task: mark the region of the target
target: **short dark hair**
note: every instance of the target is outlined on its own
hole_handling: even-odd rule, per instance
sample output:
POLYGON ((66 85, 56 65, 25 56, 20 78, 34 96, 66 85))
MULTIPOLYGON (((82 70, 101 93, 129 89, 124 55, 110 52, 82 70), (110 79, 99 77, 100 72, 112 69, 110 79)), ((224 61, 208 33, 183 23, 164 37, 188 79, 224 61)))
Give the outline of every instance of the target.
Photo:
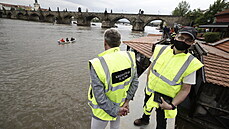
POLYGON ((119 46, 121 43, 121 35, 118 30, 114 29, 107 29, 104 33, 104 39, 105 41, 111 48, 115 47, 119 47, 119 46))

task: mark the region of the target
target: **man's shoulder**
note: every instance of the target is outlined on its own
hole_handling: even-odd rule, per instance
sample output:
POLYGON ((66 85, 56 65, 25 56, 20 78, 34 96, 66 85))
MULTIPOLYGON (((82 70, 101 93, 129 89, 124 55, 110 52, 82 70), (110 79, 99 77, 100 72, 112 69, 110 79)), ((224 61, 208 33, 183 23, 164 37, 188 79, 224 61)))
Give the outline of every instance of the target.
POLYGON ((95 58, 89 60, 90 63, 94 63, 98 61, 99 61, 99 57, 95 57, 95 58))

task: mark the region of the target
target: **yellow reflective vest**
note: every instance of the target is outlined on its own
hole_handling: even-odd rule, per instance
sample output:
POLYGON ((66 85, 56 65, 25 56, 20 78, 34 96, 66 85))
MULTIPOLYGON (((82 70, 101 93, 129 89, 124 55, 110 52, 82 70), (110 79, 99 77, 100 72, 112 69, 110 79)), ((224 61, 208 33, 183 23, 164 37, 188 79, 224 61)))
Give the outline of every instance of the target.
MULTIPOLYGON (((150 115, 153 108, 154 107, 159 107, 158 103, 154 102, 153 100, 155 91, 171 97, 174 98, 181 89, 182 87, 182 80, 184 77, 201 68, 203 65, 199 60, 189 53, 185 54, 186 53, 182 53, 174 55, 171 46, 159 45, 157 45, 154 52, 153 57, 152 67, 150 71, 146 88, 146 94, 151 96, 150 98, 144 107, 144 113, 148 115, 150 115)), ((177 111, 176 109, 174 110, 164 110, 165 112, 165 118, 173 118, 177 115, 177 111)))
MULTIPOLYGON (((133 75, 133 71, 136 67, 135 58, 135 54, 132 52, 122 51, 117 47, 113 48, 111 48, 100 54, 99 53, 99 57, 89 61, 89 62, 93 67, 98 77, 103 84, 104 86, 105 95, 113 102, 120 106, 122 106, 123 105, 127 95, 127 92, 132 81, 133 75)), ((102 120, 109 121, 116 120, 117 117, 113 117, 108 114, 102 109, 99 107, 98 103, 97 103, 92 90, 92 89, 91 85, 89 88, 88 97, 89 103, 88 103, 92 110, 93 115, 98 118, 102 120)))

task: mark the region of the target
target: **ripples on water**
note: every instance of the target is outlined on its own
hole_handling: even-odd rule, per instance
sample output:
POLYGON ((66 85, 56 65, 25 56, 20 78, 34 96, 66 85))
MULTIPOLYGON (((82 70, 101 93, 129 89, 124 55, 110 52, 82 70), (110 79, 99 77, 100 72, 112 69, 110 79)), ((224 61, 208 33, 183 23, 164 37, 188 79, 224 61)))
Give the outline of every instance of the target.
MULTIPOLYGON (((87 66, 88 60, 93 58, 99 53, 103 51, 103 35, 104 29, 101 29, 100 26, 84 27, 65 25, 55 25, 48 23, 44 23, 4 19, 0 19, 0 101, 0 129, 27 129, 42 128, 50 129, 54 128, 79 129, 86 129, 90 128, 90 110, 87 104, 87 92, 89 85, 88 67, 87 66), (66 37, 76 37, 76 43, 65 45, 58 45, 56 40, 66 37)), ((122 40, 128 40, 146 35, 148 33, 131 32, 131 26, 120 26, 118 28, 122 35, 122 40)), ((125 50, 125 45, 122 44, 121 48, 125 50)))

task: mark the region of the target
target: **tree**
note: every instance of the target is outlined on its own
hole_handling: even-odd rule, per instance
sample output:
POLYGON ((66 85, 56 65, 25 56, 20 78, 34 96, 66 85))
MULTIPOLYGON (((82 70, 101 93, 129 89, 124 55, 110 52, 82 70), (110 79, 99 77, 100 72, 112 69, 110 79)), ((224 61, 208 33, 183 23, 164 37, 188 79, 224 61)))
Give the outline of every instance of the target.
POLYGON ((209 10, 204 14, 206 15, 204 15, 206 19, 205 20, 208 24, 211 23, 215 22, 214 21, 214 18, 215 14, 216 14, 224 10, 224 9, 228 9, 229 5, 229 2, 226 2, 226 0, 216 0, 213 5, 210 5, 209 10))
POLYGON ((201 21, 203 21, 204 15, 203 11, 202 11, 198 8, 199 9, 195 9, 192 11, 190 10, 186 15, 187 18, 196 25, 196 24, 200 24, 201 21))
POLYGON ((215 4, 210 5, 209 9, 206 10, 205 13, 199 9, 194 9, 193 11, 189 11, 186 15, 190 20, 194 20, 194 24, 198 25, 209 24, 213 23, 214 22, 214 18, 215 14, 216 14, 224 10, 229 8, 229 3, 224 0, 217 0, 213 3, 215 4))
POLYGON ((189 3, 185 1, 183 1, 179 3, 178 6, 179 7, 176 7, 174 11, 173 10, 172 15, 177 16, 185 16, 185 14, 189 11, 190 7, 189 3))

